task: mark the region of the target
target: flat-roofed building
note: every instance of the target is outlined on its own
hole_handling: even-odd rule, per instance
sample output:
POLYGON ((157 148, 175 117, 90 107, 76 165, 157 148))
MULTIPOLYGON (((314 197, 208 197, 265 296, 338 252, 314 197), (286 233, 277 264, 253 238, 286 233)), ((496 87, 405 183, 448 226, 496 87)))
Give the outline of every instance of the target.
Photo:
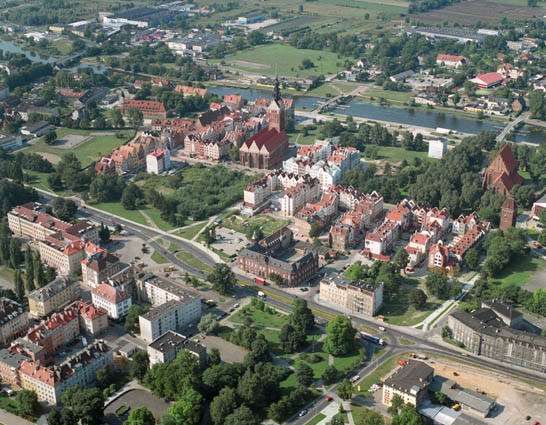
POLYGON ((79 298, 80 294, 80 288, 79 284, 76 280, 65 277, 59 277, 48 284, 31 292, 28 296, 30 315, 36 318, 44 317, 57 310, 69 303, 79 298))
POLYGON ((148 274, 137 280, 136 283, 138 298, 140 301, 149 303, 153 306, 158 306, 172 300, 178 301, 182 301, 195 298, 195 293, 188 291, 179 285, 166 280, 152 274, 148 274))
POLYGON ((3 297, 0 300, 0 344, 6 344, 23 334, 28 329, 29 325, 28 313, 24 310, 23 306, 17 302, 7 298, 3 297))
POLYGON ((428 387, 433 379, 434 369, 425 363, 417 360, 409 360, 407 363, 399 367, 384 381, 382 399, 383 404, 387 406, 391 406, 393 397, 397 395, 401 397, 405 404, 411 404, 412 406, 419 407, 419 405, 427 393, 428 387))
POLYGON ((207 357, 207 352, 205 347, 180 334, 170 330, 163 334, 148 345, 147 350, 150 361, 150 366, 160 363, 167 363, 175 359, 178 353, 183 350, 188 352, 197 358, 200 364, 201 365, 205 365, 207 357))
POLYGON ((139 316, 140 335, 146 342, 150 343, 169 330, 178 331, 189 325, 198 321, 201 316, 201 301, 199 297, 188 298, 183 301, 171 300, 163 304, 153 308, 144 315, 139 316))
POLYGON ((352 282, 340 276, 336 276, 321 280, 319 288, 319 297, 320 301, 342 309, 356 315, 367 316, 374 316, 382 306, 384 285, 380 283, 369 282, 361 280, 352 282))

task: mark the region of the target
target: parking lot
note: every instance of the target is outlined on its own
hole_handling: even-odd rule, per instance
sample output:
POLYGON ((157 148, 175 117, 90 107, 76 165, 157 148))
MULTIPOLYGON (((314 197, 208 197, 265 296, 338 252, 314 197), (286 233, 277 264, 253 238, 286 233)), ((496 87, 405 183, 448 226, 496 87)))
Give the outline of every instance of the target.
POLYGON ((121 425, 126 421, 131 409, 146 406, 152 413, 158 423, 167 411, 169 404, 165 401, 157 397, 147 390, 139 389, 133 389, 124 394, 106 407, 104 413, 106 422, 110 425, 121 425), (130 409, 120 417, 115 413, 125 406, 130 409))

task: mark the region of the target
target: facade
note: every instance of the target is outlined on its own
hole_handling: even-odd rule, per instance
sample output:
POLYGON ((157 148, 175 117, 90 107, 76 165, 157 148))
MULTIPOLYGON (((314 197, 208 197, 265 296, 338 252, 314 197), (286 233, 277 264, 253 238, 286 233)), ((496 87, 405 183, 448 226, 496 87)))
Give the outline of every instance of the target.
POLYGON ((183 302, 190 302, 196 297, 194 293, 188 291, 179 286, 152 274, 148 274, 137 280, 136 283, 138 298, 141 302, 149 303, 153 306, 159 306, 166 303, 171 300, 183 302))
POLYGON ((513 187, 514 186, 522 183, 523 179, 518 173, 519 164, 515 157, 509 144, 505 144, 501 149, 495 158, 487 168, 484 175, 483 185, 485 190, 492 190, 497 193, 499 193, 506 197, 513 187))
POLYGON ((37 345, 41 346, 48 355, 53 357, 60 347, 65 346, 74 340, 80 333, 78 312, 78 308, 67 308, 60 312, 56 312, 29 329, 25 338, 37 345))
POLYGON ((542 212, 546 211, 546 195, 543 195, 543 196, 533 203, 532 212, 532 218, 535 220, 539 220, 542 213, 542 212))
POLYGON ((503 203, 501 208, 501 212, 499 228, 502 230, 505 230, 515 226, 516 222, 517 214, 517 206, 513 197, 508 195, 503 203))
POLYGON ((81 269, 81 262, 84 257, 84 243, 78 240, 72 241, 65 239, 62 234, 58 233, 47 237, 45 240, 38 242, 40 257, 42 262, 55 269, 59 275, 70 276, 77 274, 81 269))
POLYGON ((107 280, 130 266, 121 262, 118 257, 100 248, 94 252, 87 252, 87 257, 81 261, 82 277, 82 281, 87 287, 96 288, 101 283, 107 280))
POLYGON ((160 174, 165 171, 169 170, 171 167, 171 162, 170 151, 167 149, 157 149, 150 153, 146 157, 146 172, 153 174, 160 174))
POLYGON ((150 361, 150 366, 157 364, 167 363, 175 359, 177 355, 180 351, 184 351, 188 352, 197 358, 200 364, 205 365, 207 357, 207 352, 205 347, 191 340, 180 334, 171 330, 166 332, 148 345, 147 350, 150 361))
POLYGON ((107 311, 101 307, 97 307, 90 303, 81 300, 76 302, 72 305, 78 309, 80 330, 89 335, 95 336, 101 333, 109 327, 107 311))
POLYGON ((448 148, 448 144, 446 139, 435 139, 427 141, 429 145, 428 150, 428 157, 438 159, 442 159, 447 152, 448 148))
POLYGON ((92 302, 96 307, 100 307, 107 311, 109 317, 113 319, 119 319, 123 317, 127 314, 129 309, 132 304, 132 296, 126 291, 106 283, 102 283, 92 290, 92 302))
POLYGON ((277 276, 288 286, 299 286, 315 275, 318 271, 319 267, 318 254, 313 250, 305 250, 295 259, 284 260, 279 258, 279 254, 290 247, 293 242, 293 233, 286 226, 270 236, 240 251, 237 260, 237 265, 244 271, 266 279, 270 279, 272 275, 277 276))
POLYGON ((139 317, 140 331, 141 338, 150 343, 155 340, 168 331, 178 331, 192 323, 197 322, 201 316, 201 300, 197 297, 183 301, 170 300, 163 304, 153 308, 145 314, 139 317))
POLYGON ((24 309, 22 305, 8 298, 2 297, 0 300, 0 344, 6 344, 17 338, 19 336, 25 333, 29 326, 28 313, 24 309))
POLYGON ((113 352, 109 346, 102 340, 97 340, 84 348, 58 365, 47 367, 42 365, 38 362, 27 360, 22 361, 19 370, 21 388, 36 392, 39 401, 43 401, 54 406, 59 403, 62 392, 66 389, 75 385, 86 387, 92 384, 95 380, 96 371, 109 365, 113 364, 113 352))
POLYGON ((373 256, 380 256, 385 255, 391 250, 394 243, 398 238, 401 226, 397 222, 386 219, 382 224, 373 231, 366 234, 365 239, 365 246, 364 251, 373 256))
POLYGON ((485 306, 471 313, 456 311, 448 316, 448 325, 452 333, 452 338, 463 345, 467 350, 475 354, 536 371, 546 372, 546 337, 515 329, 507 325, 503 317, 495 312, 501 310, 497 308, 493 309, 485 306))
POLYGON ((30 315, 36 318, 44 317, 79 298, 80 294, 80 287, 78 281, 63 277, 59 277, 48 284, 41 288, 35 290, 28 294, 29 308, 30 315))
POLYGON ((438 54, 436 58, 436 64, 438 65, 456 69, 461 67, 467 63, 466 57, 460 55, 442 54, 438 54))
POLYGON ((428 387, 433 380, 434 369, 423 362, 415 360, 409 360, 406 364, 401 366, 397 369, 384 381, 383 386, 382 403, 387 406, 391 406, 392 400, 395 395, 401 396, 405 404, 411 404, 412 406, 419 407, 420 403, 427 395, 428 387))
POLYGON ((319 290, 319 297, 320 301, 342 309, 347 310, 352 314, 363 316, 374 316, 381 308, 383 301, 383 296, 384 286, 382 283, 378 284, 362 281, 355 281, 351 282, 341 277, 336 277, 321 280, 319 290))

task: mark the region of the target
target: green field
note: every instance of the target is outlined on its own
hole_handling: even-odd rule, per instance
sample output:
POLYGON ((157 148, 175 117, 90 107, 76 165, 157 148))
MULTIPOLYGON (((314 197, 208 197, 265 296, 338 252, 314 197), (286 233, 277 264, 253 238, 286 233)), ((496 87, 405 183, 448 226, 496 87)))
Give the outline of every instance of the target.
POLYGON ((72 153, 76 155, 81 162, 83 167, 87 167, 102 156, 110 154, 112 150, 127 142, 134 135, 134 131, 128 131, 114 132, 120 134, 120 138, 112 134, 112 131, 108 132, 59 128, 56 130, 59 140, 68 135, 76 135, 89 137, 89 140, 84 141, 73 148, 64 148, 54 145, 47 145, 42 137, 28 147, 25 151, 45 154, 44 156, 52 162, 58 162, 65 153, 72 153))
POLYGON ((318 126, 315 126, 315 128, 308 128, 305 134, 303 127, 300 125, 298 125, 294 132, 289 133, 289 142, 292 144, 306 145, 310 145, 314 144, 316 140, 320 139, 320 134, 318 126))
POLYGON ((392 162, 398 162, 404 160, 404 159, 409 162, 413 161, 416 158, 423 160, 428 157, 428 152, 423 152, 409 151, 401 147, 391 146, 378 146, 378 155, 377 159, 381 159, 392 162))
POLYGON ((403 104, 407 104, 408 102, 413 96, 411 92, 402 92, 385 90, 379 87, 371 86, 360 96, 364 98, 377 101, 381 101, 383 99, 388 102, 403 104))
POLYGON ((320 413, 317 415, 312 419, 310 421, 305 424, 307 425, 315 425, 322 421, 322 420, 327 417, 324 414, 320 413))
POLYGON ((151 257, 152 260, 158 264, 165 264, 169 262, 166 258, 161 255, 158 251, 154 251, 154 252, 151 257))
POLYGON ((384 361, 371 373, 358 383, 355 387, 355 394, 359 394, 365 396, 370 394, 368 391, 370 387, 374 384, 379 382, 387 376, 395 367, 399 360, 407 357, 405 354, 401 354, 396 356, 388 358, 384 361))
POLYGON ((252 319, 254 327, 257 329, 261 329, 270 327, 279 329, 288 322, 288 316, 275 310, 262 311, 250 305, 248 305, 230 317, 230 322, 243 324, 246 316, 252 319))
POLYGON ((333 97, 337 96, 341 94, 348 94, 354 90, 362 84, 359 83, 346 81, 336 80, 334 81, 325 83, 307 92, 306 91, 306 95, 322 97, 333 97))
POLYGON ((240 233, 245 234, 247 229, 255 226, 259 226, 263 232, 264 236, 268 236, 290 223, 290 220, 280 220, 268 215, 259 215, 248 218, 243 218, 237 215, 233 215, 222 220, 222 226, 240 233))
POLYGON ((546 268, 546 261, 542 259, 530 256, 529 254, 524 256, 521 256, 516 260, 510 263, 494 280, 495 283, 504 286, 511 285, 524 286, 529 282, 534 273, 545 268, 546 268))
POLYGON ((311 76, 334 74, 342 69, 343 58, 338 58, 338 55, 331 52, 315 50, 299 49, 288 45, 275 43, 276 44, 268 44, 240 51, 223 59, 227 66, 236 70, 262 75, 275 76, 277 73, 282 76, 303 78, 311 76), (300 69, 303 59, 308 59, 313 62, 314 67, 307 69, 300 69))
POLYGON ((107 202, 103 203, 91 204, 92 207, 112 214, 137 223, 142 225, 153 226, 165 231, 168 231, 174 229, 172 225, 162 219, 158 210, 151 208, 142 208, 139 210, 127 210, 118 202, 107 202))
POLYGON ((181 229, 175 232, 174 234, 189 240, 192 240, 208 223, 207 221, 203 221, 205 222, 198 223, 181 229))
POLYGON ((212 268, 202 261, 190 253, 185 251, 179 251, 176 255, 177 258, 182 261, 193 267, 202 271, 208 273, 212 272, 212 268))

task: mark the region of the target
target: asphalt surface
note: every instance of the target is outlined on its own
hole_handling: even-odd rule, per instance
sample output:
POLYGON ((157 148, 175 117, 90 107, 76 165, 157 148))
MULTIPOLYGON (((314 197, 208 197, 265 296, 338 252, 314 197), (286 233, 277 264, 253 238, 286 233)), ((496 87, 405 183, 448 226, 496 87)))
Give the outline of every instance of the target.
MULTIPOLYGON (((392 326, 388 324, 353 316, 352 320, 354 324, 376 329, 382 325, 385 329, 381 336, 387 343, 387 349, 375 360, 357 372, 362 378, 379 364, 378 360, 403 352, 414 351, 445 355, 456 360, 504 374, 508 373, 514 377, 546 385, 546 375, 531 371, 526 371, 505 363, 499 364, 486 358, 463 354, 459 351, 429 340, 425 336, 415 335, 414 331, 392 326), (398 338, 404 338, 413 341, 414 345, 410 346, 398 344, 398 338)), ((176 257, 173 253, 152 239, 157 237, 179 246, 181 250, 187 251, 209 266, 213 266, 217 263, 214 258, 191 243, 127 221, 122 218, 87 208, 80 208, 80 216, 110 226, 121 224, 126 231, 140 238, 175 266, 201 278, 206 278, 206 274, 176 257)), ((238 288, 237 295, 242 297, 255 294, 258 288, 268 293, 287 299, 293 298, 280 289, 270 286, 266 289, 256 286, 253 279, 236 273, 237 278, 250 286, 238 288)), ((320 412, 328 403, 323 396, 319 401, 315 401, 308 407, 309 411, 303 418, 295 417, 287 423, 295 425, 301 425, 310 420, 312 412, 320 412)), ((309 307, 331 315, 340 315, 339 311, 317 303, 311 300, 307 300, 309 307)), ((286 311, 291 311, 291 302, 282 302, 275 298, 268 297, 268 302, 276 307, 286 311)), ((51 200, 52 196, 39 192, 47 201, 51 200)), ((82 203, 78 199, 74 200, 82 207, 82 203)), ((331 392, 336 392, 334 387, 331 392)))

